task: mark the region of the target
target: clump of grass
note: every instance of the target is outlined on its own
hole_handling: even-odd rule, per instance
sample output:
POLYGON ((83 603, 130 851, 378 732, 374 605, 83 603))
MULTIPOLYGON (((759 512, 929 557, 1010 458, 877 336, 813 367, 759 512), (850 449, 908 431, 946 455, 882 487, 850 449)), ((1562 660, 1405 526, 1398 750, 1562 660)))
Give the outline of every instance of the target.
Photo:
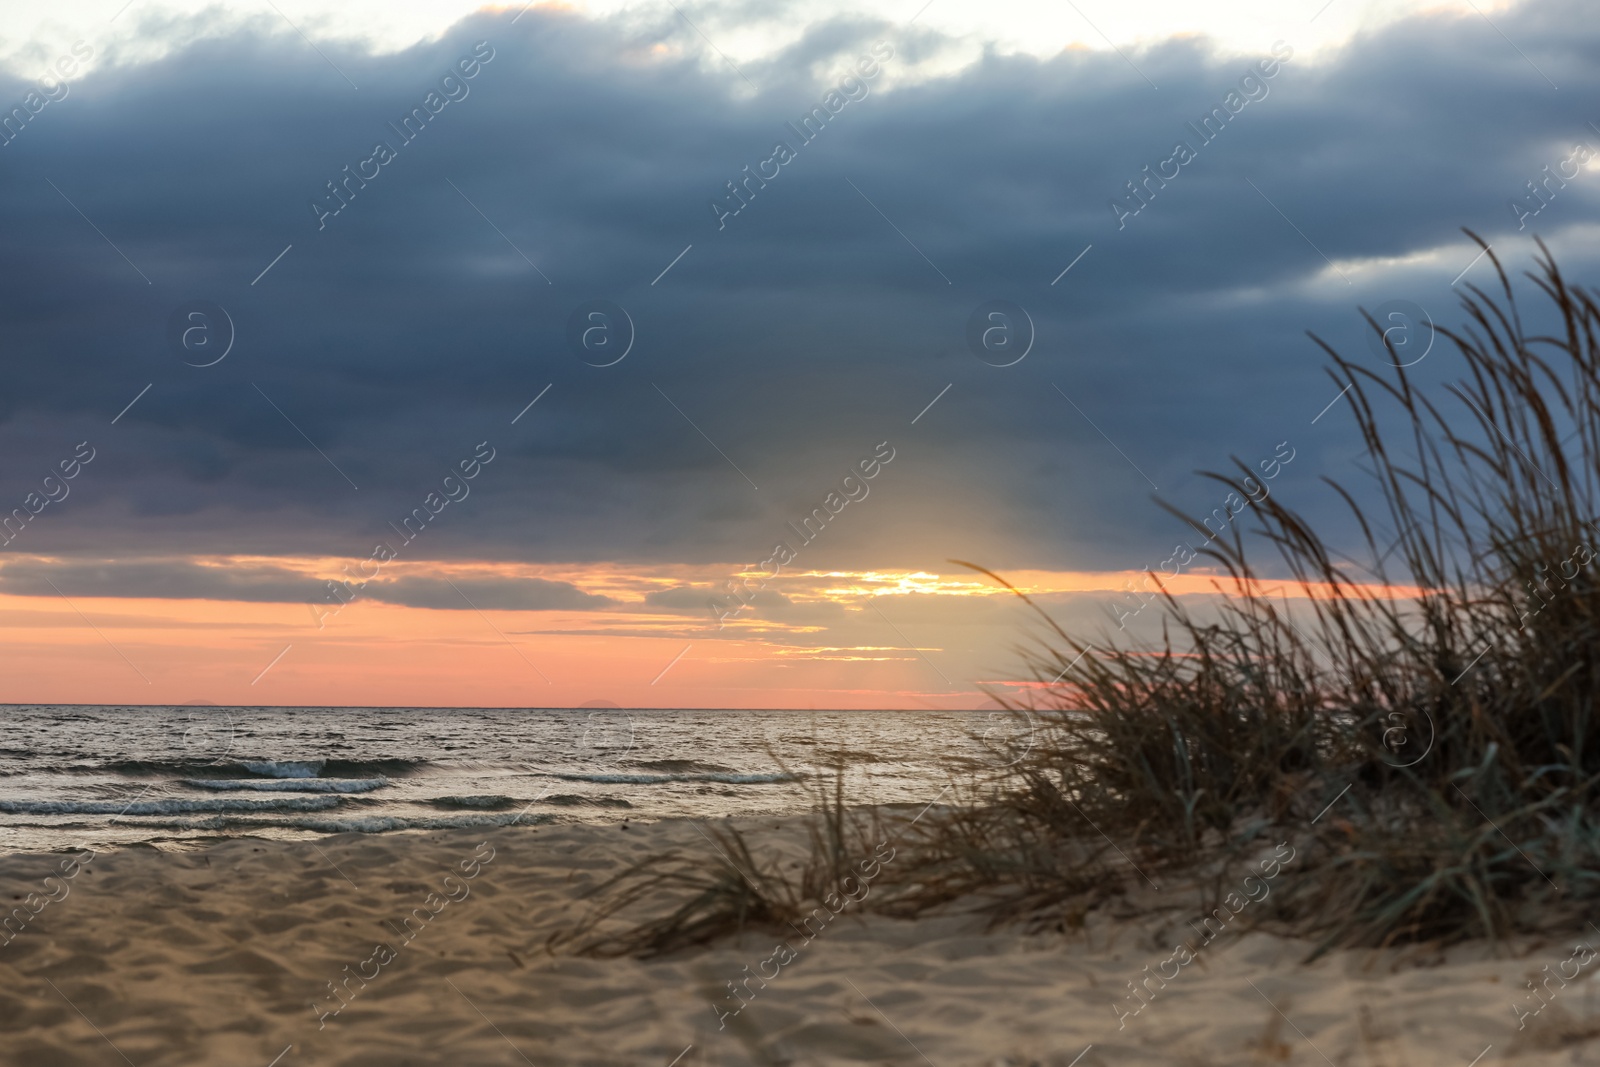
POLYGON ((673 851, 645 858, 587 892, 596 904, 575 926, 550 938, 549 948, 601 956, 655 956, 700 945, 752 928, 791 932, 829 898, 860 892, 859 864, 887 834, 877 812, 854 810, 845 804, 846 761, 840 756, 831 763, 832 778, 815 777, 817 809, 806 827, 805 842, 787 849, 783 840, 754 844, 750 835, 729 822, 700 826, 708 847, 691 853, 673 851), (660 900, 670 901, 668 911, 660 911, 660 900))
POLYGON ((744 833, 729 825, 704 828, 714 856, 673 851, 646 857, 586 893, 598 903, 577 924, 550 937, 547 948, 599 956, 654 956, 705 943, 752 926, 784 925, 799 916, 801 901, 791 880, 772 857, 756 858, 744 833), (657 902, 662 898, 672 902, 671 910, 662 915, 657 902))
MULTIPOLYGON (((1276 494, 1254 501, 1255 529, 1212 541, 1202 553, 1218 572, 1217 593, 1203 614, 1163 590, 1167 614, 1158 646, 1082 640, 1054 627, 1054 644, 1032 654, 1036 677, 1049 678, 1084 657, 1038 710, 1049 732, 993 800, 1027 818, 1059 794, 1077 809, 1080 833, 1092 824, 1153 865, 1191 864, 1226 845, 1247 846, 1268 826, 1307 843, 1315 866, 1278 902, 1301 928, 1321 931, 1325 945, 1502 934, 1595 895, 1600 829, 1591 815, 1600 768, 1600 581, 1585 562, 1600 504, 1600 310, 1592 292, 1569 285, 1543 244, 1536 271, 1527 274, 1542 298, 1548 332, 1529 330, 1506 270, 1484 245, 1499 280, 1498 294, 1471 287, 1461 330, 1439 329, 1466 369, 1460 382, 1424 391, 1403 367, 1380 373, 1346 359, 1324 343, 1336 388, 1345 389, 1373 468, 1366 492, 1325 479, 1346 506, 1371 563, 1356 562, 1276 494), (1264 546, 1276 557, 1273 576, 1258 568, 1253 555, 1264 546), (1337 795, 1339 808, 1324 820, 1317 811, 1337 795)), ((1255 500, 1249 467, 1207 475, 1230 491, 1255 500)))

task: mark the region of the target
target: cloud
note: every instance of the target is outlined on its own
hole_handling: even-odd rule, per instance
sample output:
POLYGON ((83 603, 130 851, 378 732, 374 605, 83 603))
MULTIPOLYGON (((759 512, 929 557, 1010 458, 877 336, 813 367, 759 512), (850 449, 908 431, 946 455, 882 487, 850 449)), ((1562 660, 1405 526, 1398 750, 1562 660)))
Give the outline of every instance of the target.
POLYGON ((412 607, 438 609, 464 609, 534 611, 590 611, 612 606, 616 603, 611 597, 586 593, 570 583, 531 578, 462 579, 451 582, 444 579, 417 577, 404 577, 392 580, 376 579, 361 588, 361 597, 412 607))
POLYGON ((699 615, 708 615, 710 601, 717 597, 717 590, 710 586, 679 585, 672 588, 652 591, 645 595, 644 604, 647 608, 659 611, 699 615))
POLYGON ((0 594, 52 597, 63 594, 69 597, 92 597, 225 600, 252 602, 310 602, 323 594, 322 583, 302 573, 275 566, 207 566, 181 560, 121 562, 113 560, 87 561, 54 561, 20 558, 0 565, 0 594))
MULTIPOLYGON (((181 599, 276 603, 325 603, 330 599, 326 581, 303 572, 277 566, 240 564, 236 561, 219 564, 199 564, 184 560, 134 561, 98 561, 18 559, 0 566, 0 595, 181 599)), ((377 578, 360 587, 359 598, 419 608, 542 611, 592 611, 614 606, 618 602, 607 596, 588 593, 569 582, 512 576, 452 579, 404 575, 397 578, 377 578)))
MULTIPOLYGON (((1216 504, 1192 469, 1258 458, 1287 438, 1302 452, 1280 490, 1313 517, 1334 507, 1318 476, 1352 477, 1360 444, 1336 412, 1310 423, 1334 395, 1307 327, 1351 354, 1367 351, 1357 306, 1412 298, 1445 324, 1459 318, 1449 280, 1477 253, 1456 227, 1477 226, 1518 266, 1527 246, 1507 202, 1600 119, 1557 101, 1596 98, 1600 29, 1576 0, 1538 0, 1495 15, 1526 60, 1479 18, 1444 12, 1401 20, 1315 59, 1299 54, 1121 230, 1109 205, 1267 54, 1225 55, 1202 39, 1167 40, 1137 54, 1157 94, 1115 54, 1075 50, 1047 58, 994 54, 935 77, 960 42, 859 17, 823 21, 760 65, 757 91, 684 49, 670 20, 594 20, 552 9, 476 14, 429 42, 385 55, 338 54, 358 93, 299 39, 252 22, 215 22, 152 62, 96 64, 1 149, 0 224, 12 238, 0 260, 8 357, 0 366, 1 514, 81 439, 100 450, 68 500, 30 526, 28 551, 89 560, 231 554, 362 559, 482 440, 499 450, 462 500, 405 549, 407 560, 616 561, 650 565, 760 559, 880 440, 900 451, 862 500, 804 549, 803 567, 934 567, 953 555, 1000 567, 1141 568, 1185 532, 1148 501, 1153 492, 1200 511, 1216 504), (998 297, 1027 307, 1038 337, 1026 361, 1000 369, 974 358, 964 338, 972 311, 998 297), (596 298, 626 307, 638 335, 626 360, 598 369, 568 349, 568 318, 596 298), (196 298, 226 307, 238 333, 228 359, 201 370, 168 347, 168 319, 196 298), (788 130, 881 37, 896 48, 867 97, 849 102, 809 144, 788 130), (393 130, 481 40, 495 56, 409 143, 393 130), (796 153, 723 228, 710 204, 784 140, 796 153), (321 230, 311 205, 382 141, 396 153, 321 230), (1346 283, 1326 261, 1365 264, 1346 283)), ((70 579, 173 597, 218 590, 246 599, 300 599, 301 577, 268 569, 223 576, 152 561, 150 570, 70 579)), ((1576 276, 1591 272, 1600 174, 1572 179, 1535 221, 1576 276)), ((509 584, 496 604, 602 607, 581 589, 509 584)), ((449 606, 452 590, 405 578, 390 589, 397 602, 449 606)), ((1442 351, 1415 372, 1427 388, 1452 371, 1442 351)), ((0 81, 0 101, 23 99, 24 83, 0 81)))

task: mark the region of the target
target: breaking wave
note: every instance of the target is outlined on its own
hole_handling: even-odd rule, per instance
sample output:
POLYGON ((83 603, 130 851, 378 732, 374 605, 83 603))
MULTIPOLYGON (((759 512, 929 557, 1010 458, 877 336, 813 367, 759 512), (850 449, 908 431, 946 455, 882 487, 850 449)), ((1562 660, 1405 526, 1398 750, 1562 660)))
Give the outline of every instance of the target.
POLYGON ((612 784, 646 785, 679 782, 712 782, 728 784, 748 784, 786 782, 800 780, 798 775, 786 772, 737 773, 729 772, 676 773, 658 774, 578 773, 543 772, 549 777, 567 780, 612 784))
POLYGON ((0 812, 50 815, 95 814, 148 816, 196 812, 320 811, 336 807, 342 802, 340 797, 320 796, 316 797, 286 797, 265 799, 223 798, 192 799, 166 798, 136 801, 129 803, 118 801, 0 801, 0 812))
POLYGON ((313 761, 241 761, 238 765, 243 769, 253 774, 280 779, 292 779, 313 778, 319 775, 326 762, 324 759, 313 761))
POLYGON ((338 779, 310 778, 228 779, 182 779, 184 785, 216 791, 308 792, 352 794, 368 792, 391 785, 387 778, 379 776, 372 778, 338 779))

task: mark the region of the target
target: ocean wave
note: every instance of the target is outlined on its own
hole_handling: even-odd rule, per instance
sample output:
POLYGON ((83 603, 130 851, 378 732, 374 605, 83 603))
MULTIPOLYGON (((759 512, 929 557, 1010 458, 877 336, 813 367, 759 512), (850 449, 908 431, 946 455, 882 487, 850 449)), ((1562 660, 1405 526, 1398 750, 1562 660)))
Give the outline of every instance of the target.
POLYGON ((273 778, 286 779, 301 779, 318 777, 327 760, 301 761, 269 761, 240 761, 239 766, 250 773, 273 778))
POLYGON ((59 814, 157 815, 197 812, 316 811, 321 811, 336 807, 342 802, 340 797, 288 797, 265 799, 223 798, 191 799, 165 798, 127 803, 119 801, 0 801, 0 813, 52 815, 59 814))
POLYGON ((308 818, 289 820, 296 827, 330 833, 350 832, 379 833, 410 829, 421 830, 506 826, 516 823, 526 825, 549 821, 550 816, 502 814, 463 814, 451 816, 413 817, 378 816, 346 819, 314 819, 308 818))
POLYGON ((514 806, 520 802, 511 797, 503 795, 454 795, 432 798, 427 802, 439 807, 484 810, 497 810, 514 806))
POLYGON ((394 758, 344 759, 330 758, 302 760, 272 760, 266 759, 201 761, 193 760, 118 760, 101 763, 76 763, 50 768, 69 773, 103 774, 113 772, 132 777, 168 776, 217 779, 246 776, 268 779, 305 780, 323 776, 346 778, 384 776, 391 777, 406 776, 427 765, 427 760, 394 758))
POLYGON ((646 785, 679 782, 714 782, 726 784, 752 784, 797 781, 800 776, 786 772, 732 773, 728 772, 674 773, 652 775, 608 773, 575 773, 541 772, 546 776, 564 780, 583 781, 607 784, 631 784, 646 785))
POLYGON ((674 773, 689 773, 693 772, 712 773, 736 773, 730 768, 716 764, 706 763, 690 759, 661 759, 659 760, 634 760, 622 761, 625 766, 634 767, 647 771, 674 773))
POLYGON ((239 791, 344 793, 348 794, 368 792, 391 785, 387 778, 381 776, 370 778, 339 779, 327 778, 210 779, 200 778, 182 780, 185 785, 216 791, 239 791))
POLYGON ((543 798, 545 803, 561 806, 584 806, 618 808, 633 808, 632 804, 624 799, 604 796, 596 797, 589 797, 567 794, 558 794, 543 798))
POLYGON ((324 761, 321 773, 331 777, 367 777, 378 775, 393 777, 407 776, 429 765, 429 760, 418 758, 393 758, 347 759, 331 757, 324 761))
POLYGON ((536 814, 520 815, 514 813, 482 814, 464 814, 430 817, 369 816, 340 819, 334 818, 292 817, 268 819, 220 815, 206 818, 141 821, 140 826, 193 831, 223 831, 233 829, 300 829, 326 833, 385 833, 404 830, 429 830, 507 826, 512 824, 533 825, 552 821, 553 816, 536 814))

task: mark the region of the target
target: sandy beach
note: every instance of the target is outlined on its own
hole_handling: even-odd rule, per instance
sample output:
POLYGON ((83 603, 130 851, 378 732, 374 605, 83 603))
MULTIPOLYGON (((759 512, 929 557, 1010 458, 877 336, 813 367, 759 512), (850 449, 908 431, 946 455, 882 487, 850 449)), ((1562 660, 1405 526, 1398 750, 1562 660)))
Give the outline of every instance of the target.
MULTIPOLYGON (((1337 952, 1303 967, 1308 944, 1241 929, 1221 935, 1134 1014, 1127 1014, 1129 982, 1161 967, 1182 935, 1181 893, 1167 886, 1165 912, 1151 899, 1127 898, 1091 913, 1078 931, 985 931, 982 919, 956 914, 908 922, 844 910, 769 982, 746 981, 748 1001, 737 1015, 718 1016, 729 987, 771 956, 776 936, 762 932, 656 961, 552 956, 544 943, 583 910, 582 890, 645 854, 669 848, 710 850, 691 822, 652 824, 526 826, 399 835, 334 835, 318 842, 227 841, 202 852, 101 852, 63 877, 64 854, 7 858, 0 884, 9 906, 39 909, 0 951, 0 1063, 31 1067, 319 1064, 353 1067, 436 1064, 826 1064, 1045 1065, 1178 1064, 1208 1067, 1246 1063, 1381 1065, 1557 1064, 1596 1062, 1591 1041, 1600 1033, 1589 970, 1534 1001, 1525 981, 1546 966, 1569 973, 1589 960, 1559 939, 1408 953, 1337 952)), ((769 820, 744 829, 783 836, 795 828, 769 820)))

